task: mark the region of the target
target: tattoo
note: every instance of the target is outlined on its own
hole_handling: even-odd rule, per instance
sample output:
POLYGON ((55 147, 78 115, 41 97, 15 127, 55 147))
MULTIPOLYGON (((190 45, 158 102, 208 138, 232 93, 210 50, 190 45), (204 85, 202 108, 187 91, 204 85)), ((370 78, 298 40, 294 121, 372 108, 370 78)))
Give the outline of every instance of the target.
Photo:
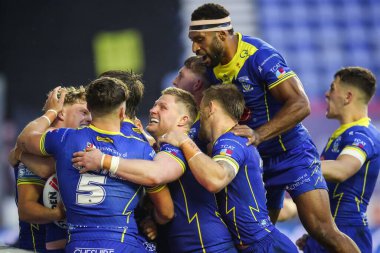
POLYGON ((227 162, 222 160, 218 160, 217 163, 218 163, 226 170, 228 179, 230 183, 235 177, 236 176, 235 169, 231 164, 227 162))

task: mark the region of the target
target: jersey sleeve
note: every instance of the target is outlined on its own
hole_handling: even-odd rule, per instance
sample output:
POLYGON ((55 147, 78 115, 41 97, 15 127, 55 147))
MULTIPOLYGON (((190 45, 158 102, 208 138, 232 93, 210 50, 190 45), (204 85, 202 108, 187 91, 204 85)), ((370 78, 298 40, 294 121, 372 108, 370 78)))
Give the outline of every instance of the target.
POLYGON ((31 184, 43 186, 45 185, 46 180, 45 180, 40 177, 36 175, 26 167, 23 163, 19 163, 18 167, 17 180, 17 186, 20 185, 31 184))
POLYGON ((374 153, 373 141, 372 141, 368 135, 362 132, 356 131, 352 131, 348 133, 348 135, 344 138, 343 139, 343 147, 341 153, 338 155, 344 155, 344 154, 353 156, 358 159, 361 163, 362 165, 367 159, 367 157, 371 157, 374 153))
POLYGON ((235 175, 237 174, 240 167, 243 164, 244 160, 244 150, 243 148, 245 144, 236 139, 232 138, 225 138, 223 137, 220 139, 214 144, 212 152, 212 159, 215 161, 224 161, 230 164, 235 170, 235 175))
POLYGON ((265 83, 269 90, 271 89, 287 79, 297 75, 290 68, 285 61, 285 60, 274 48, 268 47, 261 47, 255 54, 254 61, 254 65, 257 66, 257 74, 263 83, 265 83))
POLYGON ((40 140, 40 150, 43 155, 51 155, 56 154, 58 150, 62 149, 65 138, 69 129, 67 128, 58 128, 60 129, 56 129, 49 131, 45 132, 42 136, 40 140))

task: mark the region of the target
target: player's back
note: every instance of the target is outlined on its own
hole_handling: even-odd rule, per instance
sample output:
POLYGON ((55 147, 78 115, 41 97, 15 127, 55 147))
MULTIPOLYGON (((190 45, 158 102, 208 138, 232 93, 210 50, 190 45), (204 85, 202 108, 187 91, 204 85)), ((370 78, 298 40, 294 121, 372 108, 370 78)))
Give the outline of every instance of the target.
POLYGON ((236 136, 232 132, 228 132, 218 138, 214 144, 212 154, 213 160, 223 160, 234 163, 239 169, 234 179, 222 190, 216 194, 220 211, 222 216, 234 237, 235 245, 246 244, 250 244, 259 241, 270 233, 274 228, 269 218, 266 206, 266 202, 264 184, 262 180, 262 170, 260 164, 260 157, 255 147, 251 146, 246 146, 247 139, 242 137, 236 136))
POLYGON ((179 162, 185 171, 183 175, 177 180, 169 184, 170 191, 175 207, 175 216, 172 221, 168 224, 168 238, 170 242, 170 246, 173 252, 227 252, 234 247, 231 236, 227 228, 219 216, 215 195, 209 192, 201 185, 196 180, 188 167, 185 157, 180 149, 168 144, 161 145, 161 152, 166 152, 179 162))
POLYGON ((46 134, 43 148, 48 154, 53 154, 57 162, 57 174, 61 195, 67 211, 67 219, 69 227, 70 240, 90 240, 101 239, 105 240, 130 241, 134 243, 137 232, 137 226, 134 217, 134 210, 139 200, 142 189, 141 186, 121 179, 105 170, 101 170, 90 173, 79 174, 79 169, 73 167, 71 161, 74 152, 83 150, 87 147, 95 147, 103 152, 103 153, 124 158, 147 159, 152 159, 154 153, 149 144, 134 137, 129 137, 117 132, 109 132, 91 126, 79 129, 58 129, 46 134))
POLYGON ((121 124, 121 128, 120 132, 125 135, 128 136, 133 136, 140 139, 147 141, 145 137, 141 131, 132 121, 128 119, 124 119, 122 123, 121 124))

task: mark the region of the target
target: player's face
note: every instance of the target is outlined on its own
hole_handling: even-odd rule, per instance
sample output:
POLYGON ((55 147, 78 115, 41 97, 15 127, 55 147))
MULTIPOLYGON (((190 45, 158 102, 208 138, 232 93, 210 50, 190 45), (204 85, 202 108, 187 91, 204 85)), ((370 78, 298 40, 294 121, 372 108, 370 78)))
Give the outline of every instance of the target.
POLYGON ((209 117, 210 109, 208 103, 207 105, 203 99, 202 100, 200 106, 199 113, 200 119, 199 117, 200 123, 200 131, 199 136, 203 136, 201 137, 206 140, 211 141, 211 128, 209 123, 209 117))
POLYGON ((198 56, 202 57, 203 63, 208 67, 214 67, 218 65, 221 61, 225 51, 222 43, 217 36, 217 32, 189 32, 189 37, 192 41, 192 51, 198 56))
POLYGON ((151 135, 156 138, 175 128, 178 124, 182 116, 180 107, 179 103, 175 103, 175 97, 171 95, 166 95, 161 96, 155 103, 153 107, 150 110, 150 118, 148 126, 146 128, 151 135))
POLYGON ((329 118, 334 118, 339 119, 340 117, 341 111, 342 109, 345 105, 345 100, 346 92, 344 88, 343 86, 342 88, 341 82, 339 77, 337 77, 330 86, 330 88, 325 94, 327 105, 326 117, 329 118))
POLYGON ((62 112, 64 120, 64 127, 71 128, 77 128, 81 126, 85 126, 90 124, 92 119, 91 120, 91 115, 87 108, 87 103, 83 102, 84 103, 76 103, 71 105, 67 105, 63 108, 62 112))
POLYGON ((179 71, 177 76, 176 77, 173 82, 173 86, 189 92, 192 93, 193 93, 194 89, 194 85, 200 80, 196 74, 186 67, 182 67, 179 71))

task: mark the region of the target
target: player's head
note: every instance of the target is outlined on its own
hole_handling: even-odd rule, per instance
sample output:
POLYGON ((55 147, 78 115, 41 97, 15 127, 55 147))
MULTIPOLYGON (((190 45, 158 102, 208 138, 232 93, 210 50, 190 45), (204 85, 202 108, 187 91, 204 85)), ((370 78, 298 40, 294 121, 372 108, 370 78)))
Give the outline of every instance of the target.
POLYGON ((369 102, 375 93, 376 89, 376 78, 370 70, 360 67, 345 67, 336 72, 334 76, 334 80, 330 86, 330 88, 325 94, 328 106, 326 114, 326 118, 339 118, 342 112, 342 110, 346 108, 351 105, 356 107, 362 105, 367 106, 369 102))
POLYGON ((197 90, 202 91, 210 86, 210 83, 208 79, 206 66, 202 62, 201 58, 193 56, 186 59, 183 67, 179 71, 176 77, 173 82, 173 86, 187 91, 194 95, 197 90))
POLYGON ((225 42, 227 37, 233 34, 233 29, 229 12, 222 6, 217 4, 209 3, 197 8, 191 15, 191 21, 189 29, 189 37, 192 41, 192 51, 202 58, 205 64, 210 67, 213 67, 219 64, 225 53, 225 42))
POLYGON ((130 91, 128 100, 126 102, 126 116, 132 120, 135 118, 139 103, 141 102, 144 92, 144 86, 141 75, 137 74, 132 71, 111 70, 103 73, 98 77, 110 77, 119 79, 125 83, 130 91))
POLYGON ((179 127, 184 130, 184 132, 188 131, 195 120, 197 115, 197 107, 193 96, 188 92, 184 90, 173 87, 169 87, 162 91, 160 98, 156 101, 154 105, 150 110, 150 120, 146 130, 155 137, 158 137, 169 131, 179 127))
MULTIPOLYGON (((58 114, 57 118, 54 122, 54 127, 78 128, 78 127, 87 125, 91 123, 91 115, 87 107, 85 87, 81 86, 77 87, 69 86, 71 87, 63 87, 67 92, 65 97, 64 104, 62 111, 58 114)), ((58 97, 61 95, 58 93, 58 97)))
POLYGON ((200 107, 201 134, 201 135, 206 136, 210 141, 210 134, 211 124, 215 122, 220 122, 220 118, 218 116, 212 117, 210 116, 220 114, 220 113, 229 117, 237 123, 241 117, 243 113, 245 105, 244 98, 235 85, 231 84, 226 84, 222 85, 218 85, 212 86, 206 90, 204 92, 200 107))
POLYGON ((125 113, 126 100, 128 99, 129 91, 127 87, 120 79, 108 77, 102 77, 92 81, 86 88, 86 99, 88 108, 91 113, 93 118, 99 118, 110 115, 114 115, 120 118, 121 121, 124 117, 125 113))

